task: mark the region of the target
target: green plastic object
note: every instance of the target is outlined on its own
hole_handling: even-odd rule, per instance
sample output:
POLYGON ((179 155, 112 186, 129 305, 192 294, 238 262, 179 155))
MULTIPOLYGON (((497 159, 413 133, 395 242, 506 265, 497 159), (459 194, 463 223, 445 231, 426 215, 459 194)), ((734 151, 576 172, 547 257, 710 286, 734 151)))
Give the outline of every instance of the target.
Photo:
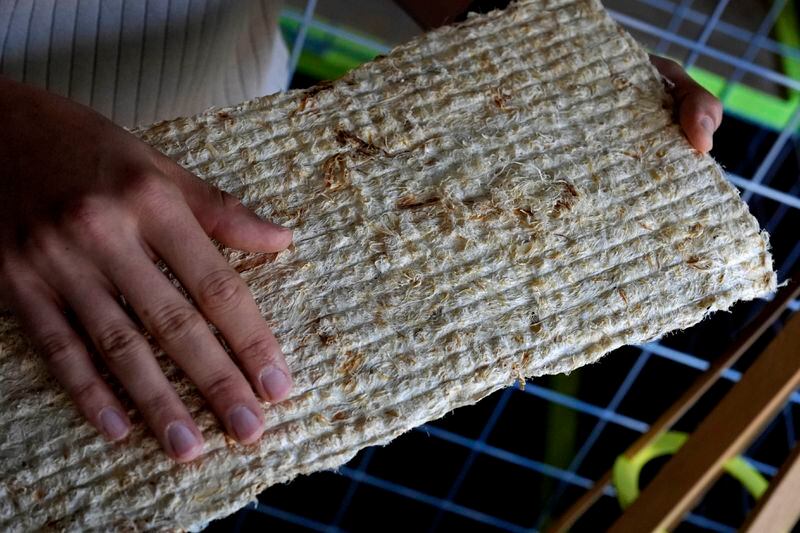
MULTIPOLYGON (((381 52, 377 49, 361 43, 365 39, 358 39, 357 35, 344 28, 336 35, 328 31, 318 23, 312 22, 307 30, 305 43, 297 64, 297 71, 306 76, 320 80, 333 80, 341 77, 352 69, 375 58, 381 52)), ((298 12, 290 15, 290 10, 280 17, 280 27, 287 43, 293 43, 299 30, 301 16, 298 12)))
MULTIPOLYGON (((623 510, 628 507, 639 497, 639 478, 642 468, 650 461, 656 458, 676 453, 688 439, 688 434, 679 432, 671 431, 664 433, 648 446, 639 451, 631 460, 621 454, 615 462, 612 474, 612 482, 616 489, 619 502, 623 510)), ((759 499, 768 488, 768 481, 747 461, 738 455, 726 463, 725 468, 726 472, 738 480, 755 499, 759 499)))
MULTIPOLYGON (((769 94, 741 83, 727 84, 725 78, 699 68, 693 67, 687 72, 714 95, 721 98, 726 111, 750 120, 775 130, 781 130, 787 125, 800 104, 800 92, 789 88, 785 98, 769 94)), ((794 2, 787 2, 775 23, 774 32, 777 41, 788 48, 800 49, 800 31, 794 2)), ((800 80, 800 60, 781 54, 780 62, 783 73, 791 79, 800 80)))

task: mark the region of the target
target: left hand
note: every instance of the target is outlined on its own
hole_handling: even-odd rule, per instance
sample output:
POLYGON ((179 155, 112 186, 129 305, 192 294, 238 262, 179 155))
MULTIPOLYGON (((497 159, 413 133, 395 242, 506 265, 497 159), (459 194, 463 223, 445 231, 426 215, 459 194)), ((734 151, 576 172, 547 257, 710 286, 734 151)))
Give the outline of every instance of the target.
POLYGON ((668 89, 674 98, 675 114, 690 143, 701 153, 707 153, 713 147, 713 135, 722 121, 723 109, 721 102, 709 92, 692 79, 678 63, 669 59, 650 54, 650 61, 666 79, 674 85, 668 89))

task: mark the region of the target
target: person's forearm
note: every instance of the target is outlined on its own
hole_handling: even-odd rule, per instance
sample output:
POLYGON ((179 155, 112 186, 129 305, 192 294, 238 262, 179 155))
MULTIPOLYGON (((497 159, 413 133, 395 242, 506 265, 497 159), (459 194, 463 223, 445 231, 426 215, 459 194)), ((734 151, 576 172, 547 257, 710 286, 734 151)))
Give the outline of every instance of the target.
POLYGON ((396 0, 396 3, 402 7, 422 28, 427 30, 441 26, 452 22, 469 8, 472 0, 396 0))
POLYGON ((396 3, 406 11, 423 29, 428 30, 462 20, 468 11, 474 11, 483 13, 498 8, 505 8, 510 0, 396 0, 396 3))

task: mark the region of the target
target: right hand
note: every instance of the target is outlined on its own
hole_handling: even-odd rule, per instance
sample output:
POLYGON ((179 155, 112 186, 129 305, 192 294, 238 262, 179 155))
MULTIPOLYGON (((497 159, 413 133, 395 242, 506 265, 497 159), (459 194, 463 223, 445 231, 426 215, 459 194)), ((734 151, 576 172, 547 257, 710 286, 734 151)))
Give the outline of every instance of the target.
POLYGON ((73 313, 112 373, 117 377, 168 454, 180 462, 191 460, 202 452, 203 438, 185 406, 161 370, 140 329, 121 305, 121 295, 146 329, 198 387, 228 432, 241 443, 255 442, 263 432, 263 410, 254 393, 274 403, 286 398, 293 382, 280 349, 243 280, 215 248, 209 236, 233 248, 249 251, 275 252, 287 247, 293 238, 290 230, 260 219, 231 195, 212 187, 91 109, 44 91, 0 77, 0 304, 9 307, 83 415, 111 441, 126 437, 131 425, 123 407, 100 375, 78 333, 69 324, 64 311, 73 313), (202 315, 186 300, 154 264, 161 257, 207 317, 217 327, 236 356, 244 375, 218 342, 202 315))

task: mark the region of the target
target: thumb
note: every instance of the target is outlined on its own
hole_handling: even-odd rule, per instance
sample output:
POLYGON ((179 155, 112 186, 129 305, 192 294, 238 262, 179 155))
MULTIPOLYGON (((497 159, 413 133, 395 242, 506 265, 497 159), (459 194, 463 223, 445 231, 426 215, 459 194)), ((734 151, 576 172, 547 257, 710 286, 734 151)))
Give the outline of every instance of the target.
POLYGON ((674 97, 679 123, 693 146, 702 153, 706 153, 713 147, 713 135, 723 119, 723 107, 720 101, 694 80, 689 75, 678 63, 666 58, 650 55, 650 60, 660 73, 671 82, 672 86, 669 90, 674 97))
POLYGON ((196 218, 207 235, 229 247, 250 252, 275 252, 285 249, 292 241, 292 233, 290 229, 260 218, 252 211, 242 204, 238 198, 205 182, 176 164, 180 170, 171 172, 171 174, 196 218))

